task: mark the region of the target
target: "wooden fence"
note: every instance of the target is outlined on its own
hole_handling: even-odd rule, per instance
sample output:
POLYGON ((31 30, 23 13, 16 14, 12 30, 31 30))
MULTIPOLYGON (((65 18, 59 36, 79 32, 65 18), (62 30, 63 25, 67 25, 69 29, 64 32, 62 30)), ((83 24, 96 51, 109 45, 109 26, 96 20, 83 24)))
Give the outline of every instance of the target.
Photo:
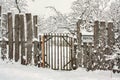
POLYGON ((7 27, 6 29, 7 33, 7 36, 9 36, 5 38, 8 38, 8 41, 4 40, 5 35, 2 40, 2 47, 1 45, 2 51, 1 51, 2 53, 5 49, 6 48, 7 48, 7 52, 3 54, 7 54, 6 53, 8 54, 7 58, 10 60, 15 60, 15 62, 18 62, 20 59, 21 63, 21 64, 25 65, 26 64, 36 64, 37 54, 39 54, 39 52, 35 49, 39 48, 37 47, 38 41, 33 41, 34 37, 36 39, 38 39, 37 30, 37 16, 33 16, 29 13, 23 14, 17 14, 13 15, 12 13, 7 13, 9 14, 5 14, 7 15, 7 20, 6 18, 7 24, 6 23, 7 27), (34 56, 34 58, 31 57, 34 56), (34 62, 31 61, 35 60, 34 61, 34 62))
MULTIPOLYGON (((37 29, 38 31, 37 22, 37 16, 33 16, 29 13, 23 14, 17 14, 13 15, 12 13, 7 13, 6 16, 7 16, 5 19, 6 24, 4 25, 8 26, 5 28, 7 33, 6 36, 4 36, 1 42, 1 46, 2 50, 1 51, 2 55, 4 54, 5 58, 4 56, 3 60, 7 58, 8 59, 11 61, 15 61, 16 62, 20 61, 23 65, 30 65, 34 64, 36 66, 45 68, 46 67, 56 70, 71 70, 73 69, 73 65, 76 65, 74 50, 74 39, 71 37, 69 37, 69 34, 53 34, 55 33, 41 35, 40 34, 38 38, 37 29), (8 38, 8 40, 4 40, 4 37, 8 38), (5 51, 7 52, 4 52, 5 51)), ((4 27, 3 25, 2 28, 4 27)))
MULTIPOLYGON (((52 33, 40 35, 38 36, 37 16, 32 16, 31 13, 21 14, 17 14, 13 15, 12 13, 8 13, 3 15, 0 14, 1 17, 2 15, 2 22, 0 21, 1 26, 2 24, 2 33, 6 32, 5 33, 4 37, 2 37, 1 46, 1 56, 3 60, 6 58, 7 58, 16 62, 20 61, 22 63, 20 64, 26 65, 33 64, 36 66, 46 68, 50 68, 56 70, 70 70, 75 69, 79 66, 91 69, 104 69, 108 68, 108 64, 111 69, 112 66, 109 62, 105 60, 105 56, 102 55, 110 53, 109 50, 109 48, 103 49, 106 46, 98 48, 99 47, 97 47, 99 43, 98 39, 100 39, 101 37, 97 35, 102 35, 103 38, 101 39, 103 40, 104 39, 104 35, 100 34, 100 29, 104 29, 102 28, 98 27, 99 26, 99 22, 95 22, 94 29, 94 47, 92 43, 83 43, 83 45, 80 44, 82 43, 81 41, 80 22, 77 23, 77 39, 73 39, 75 38, 69 36, 69 34, 64 34, 52 33), (8 40, 5 39, 7 38, 8 40)), ((111 46, 114 44, 109 40, 113 40, 113 33, 111 33, 113 25, 112 23, 108 23, 108 27, 106 28, 105 29, 108 33, 107 37, 108 37, 107 41, 109 46, 111 46)), ((100 23, 104 28, 105 24, 104 22, 100 22, 100 23)))

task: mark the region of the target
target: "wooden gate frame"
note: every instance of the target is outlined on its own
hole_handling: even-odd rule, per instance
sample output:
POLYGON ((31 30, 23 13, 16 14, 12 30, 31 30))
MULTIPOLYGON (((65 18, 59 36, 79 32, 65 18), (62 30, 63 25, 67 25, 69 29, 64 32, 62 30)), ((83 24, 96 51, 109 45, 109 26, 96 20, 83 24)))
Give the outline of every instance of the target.
MULTIPOLYGON (((70 46, 69 49, 71 51, 69 52, 69 56, 72 56, 70 57, 70 61, 68 61, 67 63, 65 63, 65 65, 64 64, 62 68, 65 68, 67 65, 70 64, 71 69, 68 70, 72 70, 74 66, 74 64, 73 63, 76 63, 76 60, 74 61, 75 55, 74 55, 74 44, 73 43, 74 43, 74 39, 73 38, 70 38, 67 34, 66 37, 69 37, 69 39, 71 39, 71 43, 70 43, 65 39, 65 37, 64 37, 65 35, 61 36, 60 35, 58 37, 61 37, 65 41, 66 45, 70 46), (71 53, 70 52, 71 52, 71 53), (70 63, 71 63, 71 64, 70 63)), ((45 34, 41 36, 41 52, 42 52, 42 56, 41 56, 41 67, 45 68, 46 67, 45 65, 47 64, 45 63, 45 42, 49 41, 50 39, 52 39, 54 36, 57 37, 57 34, 53 35, 53 34, 45 34), (49 38, 45 40, 46 36, 51 36, 49 38)), ((61 70, 65 70, 65 69, 61 69, 61 70)), ((49 66, 49 67, 51 67, 49 66)), ((67 38, 68 39, 68 38, 67 38)), ((59 46, 59 45, 58 45, 59 46)), ((62 53, 63 54, 63 53, 62 53)), ((49 65, 49 64, 48 64, 49 65)))

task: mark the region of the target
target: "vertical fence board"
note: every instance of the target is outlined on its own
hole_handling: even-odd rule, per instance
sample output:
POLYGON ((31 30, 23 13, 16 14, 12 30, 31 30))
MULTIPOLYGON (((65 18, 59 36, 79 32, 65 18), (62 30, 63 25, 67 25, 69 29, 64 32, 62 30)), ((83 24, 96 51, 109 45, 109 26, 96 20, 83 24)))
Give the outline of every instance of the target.
POLYGON ((9 43, 8 41, 9 48, 9 52, 8 53, 10 61, 12 58, 13 60, 13 24, 12 13, 8 13, 8 35, 9 43))
POLYGON ((21 64, 25 65, 26 64, 25 51, 25 30, 24 19, 24 15, 20 15, 20 32, 21 44, 21 64))
POLYGON ((94 42, 95 50, 96 48, 99 43, 98 39, 99 35, 99 23, 100 22, 96 21, 94 23, 94 42))
MULTIPOLYGON (((38 49, 38 45, 37 47, 38 43, 35 39, 34 44, 34 65, 37 66, 38 64, 38 57, 37 59, 38 56, 38 52, 39 54, 38 49)), ((34 32, 33 30, 34 34, 34 38, 37 39, 38 39, 38 33, 37 20, 37 16, 33 16, 33 22, 34 30, 33 28, 34 32)))
POLYGON ((66 50, 65 55, 65 61, 66 59, 65 64, 67 64, 65 69, 68 70, 68 65, 70 65, 66 63, 68 63, 68 48, 69 44, 68 43, 68 38, 66 33, 65 37, 66 41, 65 46, 66 50))
POLYGON ((66 44, 64 40, 66 38, 63 36, 67 36, 63 34, 62 35, 62 40, 63 38, 62 43, 62 53, 63 57, 62 55, 63 60, 62 64, 63 62, 63 68, 64 70, 66 68, 65 63, 66 65, 66 60, 65 62, 66 58, 65 60, 66 56, 66 49, 65 51, 66 47, 66 44))
POLYGON ((27 13, 26 16, 27 30, 27 62, 29 65, 32 61, 32 44, 33 34, 32 25, 32 21, 31 14, 27 13))
POLYGON ((33 16, 33 20, 34 32, 34 37, 37 38, 38 36, 38 31, 37 20, 37 16, 33 16))
POLYGON ((83 48, 83 60, 84 58, 83 62, 85 69, 87 65, 86 66, 87 62, 86 55, 87 46, 87 43, 84 43, 83 46, 84 50, 83 48))
POLYGON ((44 40, 45 42, 44 37, 43 35, 41 39, 42 39, 42 45, 41 43, 42 51, 42 63, 41 65, 44 69, 45 67, 45 44, 44 40))
MULTIPOLYGON (((47 46, 48 50, 48 54, 49 58, 48 56, 49 61, 48 63, 49 65, 49 69, 50 67, 50 39, 48 42, 48 48, 47 46)), ((51 38, 50 34, 48 34, 49 38, 51 38)))
POLYGON ((48 57, 47 59, 48 55, 47 47, 48 45, 48 40, 47 42, 48 37, 46 33, 45 35, 46 41, 45 39, 46 43, 45 41, 46 45, 45 48, 46 52, 45 57, 45 62, 47 68, 48 66, 48 57))
POLYGON ((37 64, 38 62, 38 67, 42 66, 41 65, 41 62, 40 64, 41 60, 42 48, 41 49, 42 41, 41 43, 42 39, 41 41, 41 35, 39 35, 39 39, 40 43, 39 41, 38 46, 39 53, 37 57, 38 61, 37 64))
POLYGON ((1 15, 1 5, 0 8, 0 38, 2 39, 1 44, 1 57, 3 60, 7 58, 7 54, 6 56, 7 52, 7 43, 5 39, 3 38, 6 37, 7 39, 7 15, 5 14, 1 15))
POLYGON ((56 45, 57 43, 57 69, 59 69, 59 48, 60 44, 59 41, 60 43, 59 38, 60 38, 59 35, 58 33, 57 41, 56 45))
POLYGON ((108 33, 106 34, 108 34, 107 38, 108 36, 107 42, 108 46, 112 47, 115 42, 114 39, 115 41, 114 37, 113 26, 114 28, 113 23, 109 22, 108 24, 108 28, 106 29, 108 29, 108 33))
POLYGON ((60 58, 61 62, 60 60, 61 64, 60 62, 61 67, 61 71, 63 69, 62 66, 63 59, 62 61, 63 57, 62 59, 62 49, 63 41, 61 33, 60 35, 60 48, 61 46, 60 51, 60 58))
POLYGON ((19 14, 16 14, 15 17, 15 61, 16 63, 19 59, 19 25, 20 23, 19 14))
MULTIPOLYGON (((51 67, 53 70, 53 63, 54 65, 53 60, 53 38, 51 40, 51 67)), ((52 35, 50 36, 54 37, 52 35)))
POLYGON ((73 40, 74 39, 70 38, 71 43, 70 50, 70 62, 71 60, 70 65, 70 69, 72 69, 73 65, 72 67, 73 62, 72 59, 72 55, 74 50, 73 49, 73 40))

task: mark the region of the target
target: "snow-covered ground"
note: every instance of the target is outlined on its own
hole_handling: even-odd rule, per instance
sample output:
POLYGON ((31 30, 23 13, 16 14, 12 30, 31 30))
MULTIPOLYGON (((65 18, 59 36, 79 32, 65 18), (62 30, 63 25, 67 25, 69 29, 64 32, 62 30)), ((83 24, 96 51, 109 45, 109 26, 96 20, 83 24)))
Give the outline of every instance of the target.
POLYGON ((88 73, 85 69, 81 68, 77 69, 78 70, 68 71, 56 71, 49 69, 44 68, 43 70, 43 68, 39 68, 32 66, 23 66, 17 63, 7 63, 0 60, 0 80, 120 80, 120 74, 114 74, 110 71, 92 71, 94 72, 90 71, 88 73))

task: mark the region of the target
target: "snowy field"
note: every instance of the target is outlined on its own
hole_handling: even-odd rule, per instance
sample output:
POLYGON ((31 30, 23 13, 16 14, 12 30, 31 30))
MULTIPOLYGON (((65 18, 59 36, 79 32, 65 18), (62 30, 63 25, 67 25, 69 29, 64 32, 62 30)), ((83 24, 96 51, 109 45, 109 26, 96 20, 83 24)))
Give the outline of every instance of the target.
POLYGON ((72 71, 56 71, 49 69, 38 68, 33 66, 23 66, 17 63, 6 63, 0 60, 0 80, 120 80, 120 74, 113 74, 112 72, 108 71, 92 71, 94 72, 90 71, 88 72, 84 69, 80 68, 76 70, 72 71))

